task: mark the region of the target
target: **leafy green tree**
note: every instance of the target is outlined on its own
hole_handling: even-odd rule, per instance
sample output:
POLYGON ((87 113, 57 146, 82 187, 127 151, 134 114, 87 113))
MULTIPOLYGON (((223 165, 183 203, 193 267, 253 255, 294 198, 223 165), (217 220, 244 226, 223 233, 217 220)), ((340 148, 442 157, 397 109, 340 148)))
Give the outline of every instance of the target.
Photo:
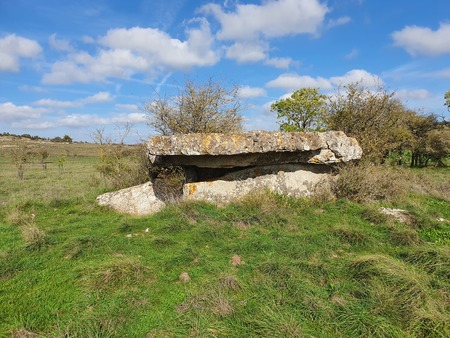
POLYGON ((320 130, 324 127, 324 123, 326 112, 326 95, 320 94, 318 88, 307 87, 297 90, 289 97, 276 102, 271 105, 271 111, 276 111, 280 126, 280 130, 285 132, 304 131, 313 131, 320 130))
POLYGON ((438 128, 437 115, 431 114, 426 116, 415 114, 409 116, 406 122, 408 129, 410 133, 409 148, 411 152, 411 167, 422 167, 426 165, 431 158, 431 153, 434 153, 433 146, 435 144, 437 145, 435 138, 429 139, 430 133, 438 128))
POLYGON ((242 103, 238 93, 239 87, 236 86, 229 88, 219 82, 209 79, 208 83, 196 84, 191 80, 187 80, 183 88, 179 88, 179 94, 171 98, 163 97, 158 98, 145 104, 144 109, 149 118, 148 124, 163 135, 167 135, 193 133, 232 133, 241 132, 243 129, 242 125, 243 119, 239 112, 242 110, 242 103))
POLYGON ((450 112, 450 90, 449 90, 445 93, 444 100, 445 98, 445 104, 443 105, 447 106, 447 108, 450 112))
POLYGON ((70 136, 66 134, 62 139, 63 143, 64 142, 72 143, 73 141, 73 140, 70 136))

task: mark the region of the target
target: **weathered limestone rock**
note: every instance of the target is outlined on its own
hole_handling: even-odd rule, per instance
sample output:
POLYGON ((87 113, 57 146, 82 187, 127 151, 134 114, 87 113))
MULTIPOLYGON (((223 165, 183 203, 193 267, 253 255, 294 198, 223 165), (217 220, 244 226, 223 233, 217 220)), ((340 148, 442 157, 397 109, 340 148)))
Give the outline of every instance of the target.
POLYGON ((156 136, 151 139, 147 146, 149 158, 153 164, 161 166, 169 165, 192 166, 203 168, 225 168, 255 166, 288 163, 306 163, 331 164, 360 159, 362 151, 356 140, 347 136, 342 132, 335 131, 302 133, 302 132, 291 133, 271 132, 260 131, 240 134, 187 134, 168 136, 156 136))
POLYGON ((122 213, 126 213, 138 216, 147 215, 154 213, 158 211, 165 206, 165 203, 156 197, 153 190, 153 186, 151 182, 147 182, 147 183, 113 192, 106 193, 97 197, 96 202, 102 206, 108 206, 117 211, 122 213))
MULTIPOLYGON (((275 173, 264 174, 255 176, 251 174, 249 178, 243 180, 226 180, 222 179, 205 182, 201 182, 185 183, 183 190, 183 198, 187 200, 204 200, 219 204, 225 204, 239 199, 253 191, 268 189, 280 194, 285 194, 296 197, 311 197, 319 186, 324 187, 330 184, 330 172, 321 168, 318 170, 311 170, 305 166, 291 164, 293 165, 277 166, 270 168, 259 168, 251 170, 260 170, 263 172, 275 171, 275 173), (286 171, 280 170, 276 172, 277 167, 286 171)), ((223 177, 226 179, 231 179, 234 175, 237 179, 241 173, 243 178, 249 174, 236 172, 229 175, 232 177, 223 177)))

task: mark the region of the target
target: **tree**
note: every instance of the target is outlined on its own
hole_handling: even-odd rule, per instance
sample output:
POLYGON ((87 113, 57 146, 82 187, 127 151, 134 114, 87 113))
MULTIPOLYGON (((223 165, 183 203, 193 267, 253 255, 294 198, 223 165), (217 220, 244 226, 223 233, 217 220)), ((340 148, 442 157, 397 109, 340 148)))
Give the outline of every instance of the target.
POLYGON ((354 137, 358 140, 363 150, 363 157, 371 161, 378 162, 383 162, 386 157, 390 152, 399 149, 409 139, 410 135, 406 122, 409 117, 417 113, 407 110, 399 100, 395 98, 395 92, 389 92, 381 86, 375 91, 370 90, 359 83, 352 83, 345 87, 345 92, 338 90, 335 96, 330 97, 328 107, 329 111, 328 124, 328 128, 335 130, 342 130, 349 136, 354 137))
POLYGON ((431 150, 430 144, 428 137, 429 133, 434 130, 438 128, 438 123, 436 115, 431 114, 426 116, 416 114, 412 114, 408 119, 406 123, 411 136, 409 142, 409 148, 411 152, 411 167, 420 167, 425 166, 430 158, 429 153, 430 148, 431 150))
POLYGON ((71 143, 73 142, 73 140, 70 136, 66 134, 62 139, 62 142, 66 142, 71 143))
POLYGON ((445 101, 445 104, 443 105, 447 106, 447 108, 450 112, 450 90, 449 90, 445 93, 444 97, 445 101))
POLYGON ((9 149, 9 154, 11 158, 13 164, 16 166, 17 170, 17 174, 18 178, 22 180, 24 175, 24 167, 26 162, 27 162, 29 154, 29 148, 25 142, 21 140, 17 140, 9 149))
POLYGON ((155 100, 145 103, 144 110, 149 118, 148 124, 154 128, 163 135, 167 135, 193 133, 234 133, 243 131, 242 123, 243 119, 239 112, 242 110, 242 103, 238 95, 238 87, 235 86, 230 89, 226 88, 222 83, 214 81, 210 78, 208 82, 198 85, 191 80, 187 80, 183 88, 179 89, 179 95, 170 98, 158 96, 155 100))
POLYGON ((271 111, 276 111, 280 126, 280 130, 285 132, 302 131, 310 131, 321 130, 324 126, 324 120, 326 113, 326 95, 320 94, 317 88, 308 87, 296 91, 289 97, 276 102, 271 105, 271 111))

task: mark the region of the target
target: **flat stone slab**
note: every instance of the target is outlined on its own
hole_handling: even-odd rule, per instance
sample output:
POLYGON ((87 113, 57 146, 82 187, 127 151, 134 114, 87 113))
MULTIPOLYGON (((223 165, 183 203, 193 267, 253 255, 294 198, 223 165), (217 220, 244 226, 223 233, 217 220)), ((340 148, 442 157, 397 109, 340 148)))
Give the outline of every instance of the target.
POLYGON ((208 168, 225 168, 288 163, 307 163, 330 164, 360 159, 362 151, 357 141, 353 138, 348 137, 342 132, 337 131, 319 132, 302 132, 288 133, 259 131, 239 134, 182 134, 170 136, 156 136, 151 138, 147 145, 149 159, 153 164, 162 166, 169 165, 194 166, 208 168))
MULTIPOLYGON (((217 180, 206 182, 201 182, 185 183, 183 190, 183 198, 186 200, 204 200, 218 204, 225 204, 242 198, 246 195, 254 191, 260 191, 267 189, 277 193, 300 198, 313 196, 319 187, 324 187, 329 186, 331 177, 326 170, 318 170, 312 171, 300 165, 288 165, 286 166, 279 166, 278 169, 284 169, 289 171, 280 170, 277 172, 249 178, 242 180, 217 180)), ((233 173, 234 177, 239 179, 239 173, 233 173)), ((262 168, 267 171, 275 169, 273 168, 262 168)))

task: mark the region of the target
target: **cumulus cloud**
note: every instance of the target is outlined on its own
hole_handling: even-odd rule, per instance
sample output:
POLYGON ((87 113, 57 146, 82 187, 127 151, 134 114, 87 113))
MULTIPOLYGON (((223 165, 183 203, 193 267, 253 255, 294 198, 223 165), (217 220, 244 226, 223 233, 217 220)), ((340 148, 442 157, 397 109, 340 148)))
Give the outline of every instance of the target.
POLYGON ((244 98, 257 97, 266 96, 267 94, 266 90, 264 88, 245 86, 243 86, 239 88, 238 95, 239 97, 244 98))
POLYGON ((430 98, 434 96, 427 90, 425 89, 402 89, 397 92, 396 95, 399 99, 404 100, 414 100, 412 101, 421 100, 425 100, 430 98))
POLYGON ((94 114, 71 114, 61 117, 54 121, 54 125, 60 127, 71 127, 75 128, 84 127, 91 127, 94 125, 107 125, 116 124, 131 123, 133 124, 146 122, 146 117, 144 113, 131 113, 127 114, 113 114, 110 116, 101 116, 94 114))
POLYGON ((232 46, 228 47, 226 53, 226 57, 235 60, 239 63, 255 62, 263 60, 267 58, 267 54, 266 53, 268 49, 267 45, 258 41, 259 42, 235 42, 232 46))
POLYGON ((268 0, 258 4, 236 4, 232 10, 228 10, 217 4, 210 3, 200 8, 199 12, 212 16, 220 23, 220 28, 215 37, 220 41, 232 41, 231 46, 226 47, 226 57, 235 60, 239 63, 259 62, 279 68, 288 68, 292 60, 288 58, 270 58, 268 53, 270 49, 269 40, 275 38, 292 35, 303 34, 317 34, 323 24, 325 15, 330 10, 318 0, 268 0))
POLYGON ((82 107, 88 104, 101 103, 112 101, 114 97, 108 92, 100 92, 98 93, 78 100, 70 101, 65 101, 49 99, 42 99, 33 103, 38 106, 43 106, 55 108, 77 108, 82 107))
POLYGON ((49 37, 49 44, 52 49, 59 51, 64 51, 68 52, 73 51, 74 48, 71 45, 69 40, 63 39, 58 39, 56 36, 56 32, 49 37))
POLYGON ((329 29, 349 23, 351 20, 351 18, 347 16, 343 16, 345 17, 336 18, 338 19, 333 19, 329 20, 326 26, 329 29))
POLYGON ((115 108, 119 110, 134 111, 140 111, 140 109, 138 105, 134 104, 115 104, 115 108))
POLYGON ((310 76, 300 75, 293 73, 286 73, 282 74, 275 79, 267 83, 266 86, 269 87, 281 88, 290 91, 305 87, 318 87, 324 89, 331 89, 332 85, 330 81, 322 77, 318 77, 314 78, 310 76))
POLYGON ((27 105, 21 106, 17 106, 11 102, 7 102, 0 104, 0 122, 11 122, 26 119, 36 119, 40 118, 42 114, 47 112, 47 109, 41 108, 35 108, 27 105))
POLYGON ((403 48, 410 54, 414 56, 416 55, 437 56, 450 53, 450 23, 441 23, 438 29, 434 31, 428 27, 412 26, 407 26, 401 30, 392 33, 392 37, 396 46, 403 48))
POLYGON ((342 76, 332 77, 331 76, 330 81, 335 85, 345 86, 351 83, 359 82, 364 86, 371 88, 374 88, 378 86, 383 85, 383 81, 379 77, 364 70, 359 69, 355 69, 348 72, 342 76))
POLYGON ((221 24, 221 28, 217 35, 218 39, 223 40, 251 40, 261 36, 271 38, 304 33, 313 34, 317 33, 324 20, 325 15, 329 10, 326 5, 322 4, 317 0, 267 0, 260 5, 250 4, 237 4, 234 12, 225 12, 222 7, 216 4, 208 4, 202 7, 200 11, 204 13, 213 15, 221 24))
POLYGON ((97 55, 91 55, 85 52, 81 52, 69 54, 67 60, 57 62, 52 65, 51 72, 44 75, 42 82, 46 84, 68 84, 76 82, 84 83, 105 81, 109 78, 116 78, 127 79, 138 73, 154 74, 163 69, 176 70, 186 70, 196 66, 211 66, 218 62, 220 55, 213 48, 214 39, 211 34, 209 25, 206 20, 196 20, 198 27, 185 30, 187 39, 183 41, 171 37, 166 33, 158 29, 137 27, 129 28, 111 29, 102 37, 98 41, 101 47, 97 55))
POLYGON ((42 49, 40 45, 36 41, 25 38, 12 34, 0 39, 0 71, 5 71, 18 72, 20 69, 20 58, 32 58, 37 56, 41 53, 42 49))
POLYGON ((266 86, 280 88, 290 91, 306 87, 317 87, 321 89, 330 89, 336 86, 344 86, 355 82, 359 82, 363 85, 372 88, 376 87, 383 84, 383 81, 378 77, 364 70, 356 69, 350 71, 343 75, 329 78, 317 77, 314 78, 306 75, 299 75, 295 73, 288 73, 282 74, 275 79, 267 83, 266 86))
POLYGON ((343 57, 347 60, 352 60, 356 58, 359 54, 359 53, 358 49, 354 48, 343 57))
POLYGON ((287 57, 272 57, 274 58, 269 58, 264 61, 264 64, 276 67, 276 68, 285 69, 289 68, 289 67, 293 61, 292 60, 291 58, 287 57))

